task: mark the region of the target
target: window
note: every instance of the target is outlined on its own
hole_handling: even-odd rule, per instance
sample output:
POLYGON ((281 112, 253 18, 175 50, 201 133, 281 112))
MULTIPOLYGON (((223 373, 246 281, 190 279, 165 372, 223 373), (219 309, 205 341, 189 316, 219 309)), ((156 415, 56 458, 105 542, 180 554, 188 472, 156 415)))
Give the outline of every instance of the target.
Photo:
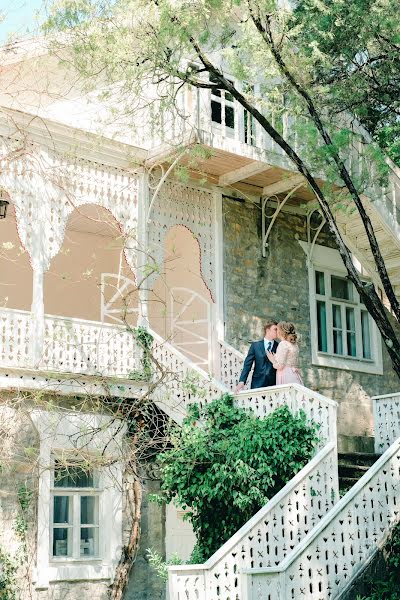
POLYGON ((372 360, 371 347, 371 335, 370 316, 360 301, 353 284, 347 278, 315 268, 314 274, 316 317, 317 328, 318 352, 348 358, 362 360, 372 360))
POLYGON ((112 580, 119 560, 122 544, 123 515, 122 508, 123 468, 123 438, 125 430, 121 423, 101 414, 34 410, 30 413, 40 438, 40 473, 39 480, 37 546, 36 566, 33 571, 33 583, 37 589, 47 589, 52 581, 77 581, 112 580), (100 451, 109 461, 109 466, 97 469, 90 468, 86 460, 81 460, 83 453, 97 457, 100 451))
MULTIPOLYGON (((312 355, 312 365, 379 375, 383 375, 382 352, 382 341, 377 327, 360 299, 356 289, 346 275, 345 267, 338 251, 315 243, 310 253, 310 245, 306 242, 298 241, 307 256, 309 283, 311 349, 312 355)), ((353 257, 353 261, 361 276, 366 279, 367 277, 360 264, 353 257)))
POLYGON ((72 559, 95 558, 99 556, 99 499, 100 491, 96 481, 97 478, 93 472, 85 470, 79 462, 68 462, 68 467, 55 458, 54 462, 52 496, 52 528, 51 553, 53 558, 58 559, 74 558, 72 559))
MULTIPOLYGON (((233 96, 228 92, 224 90, 211 89, 211 117, 212 121, 225 127, 225 132, 233 134, 235 127, 235 105, 233 96)), ((210 73, 210 81, 218 84, 218 80, 210 73)))

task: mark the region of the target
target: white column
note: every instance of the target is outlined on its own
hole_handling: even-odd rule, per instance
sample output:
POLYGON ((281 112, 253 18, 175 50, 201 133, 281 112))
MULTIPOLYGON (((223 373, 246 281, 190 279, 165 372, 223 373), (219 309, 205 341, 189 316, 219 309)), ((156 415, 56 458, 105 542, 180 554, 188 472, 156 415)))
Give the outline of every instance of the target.
POLYGON ((222 211, 222 193, 218 190, 213 194, 214 208, 214 229, 215 251, 214 261, 215 269, 215 298, 213 326, 213 337, 212 341, 213 349, 213 372, 218 376, 220 373, 220 358, 219 341, 224 341, 225 334, 224 327, 224 301, 223 292, 224 288, 223 283, 223 234, 222 211))
POLYGON ((139 287, 139 302, 138 325, 147 328, 149 327, 148 306, 148 282, 144 279, 146 270, 145 267, 149 260, 148 251, 148 229, 149 225, 147 221, 148 217, 149 197, 148 175, 144 171, 140 176, 138 203, 137 247, 137 273, 136 271, 137 284, 139 287))
POLYGON ((34 264, 33 267, 33 285, 31 310, 32 318, 32 362, 34 367, 38 366, 42 358, 44 342, 44 308, 43 285, 43 280, 44 274, 43 269, 40 265, 34 264))

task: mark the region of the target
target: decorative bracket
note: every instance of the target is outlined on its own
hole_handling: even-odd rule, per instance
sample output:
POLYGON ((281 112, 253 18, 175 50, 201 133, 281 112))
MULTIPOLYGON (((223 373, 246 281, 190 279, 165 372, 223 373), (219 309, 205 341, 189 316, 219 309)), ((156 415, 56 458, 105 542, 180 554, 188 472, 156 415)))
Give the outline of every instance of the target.
POLYGON ((262 221, 262 251, 263 257, 266 257, 266 249, 269 245, 268 240, 274 224, 278 216, 287 202, 298 189, 304 185, 303 181, 290 190, 283 199, 278 197, 276 194, 266 197, 262 197, 261 201, 262 221))
POLYGON ((184 150, 179 153, 170 165, 166 171, 162 163, 156 163, 150 167, 148 171, 149 185, 150 190, 154 190, 150 202, 147 213, 146 223, 148 224, 151 219, 151 211, 154 203, 164 182, 165 182, 171 172, 181 159, 187 153, 188 149, 184 147, 184 150), (156 170, 160 168, 160 178, 156 174, 156 170))
POLYGON ((307 214, 307 229, 308 251, 308 260, 311 261, 316 242, 320 233, 322 229, 326 223, 326 219, 322 212, 320 208, 315 208, 310 210, 307 214), (321 219, 320 223, 313 227, 312 220, 313 215, 319 215, 321 219))

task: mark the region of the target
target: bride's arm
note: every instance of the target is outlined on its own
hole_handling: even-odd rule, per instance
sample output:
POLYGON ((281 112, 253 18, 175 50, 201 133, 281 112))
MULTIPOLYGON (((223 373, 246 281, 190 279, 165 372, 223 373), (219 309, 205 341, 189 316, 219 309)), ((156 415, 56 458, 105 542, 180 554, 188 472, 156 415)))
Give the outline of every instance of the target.
POLYGON ((282 370, 286 366, 287 362, 287 357, 289 350, 288 344, 282 341, 278 346, 277 350, 275 354, 268 354, 273 366, 277 370, 282 370))

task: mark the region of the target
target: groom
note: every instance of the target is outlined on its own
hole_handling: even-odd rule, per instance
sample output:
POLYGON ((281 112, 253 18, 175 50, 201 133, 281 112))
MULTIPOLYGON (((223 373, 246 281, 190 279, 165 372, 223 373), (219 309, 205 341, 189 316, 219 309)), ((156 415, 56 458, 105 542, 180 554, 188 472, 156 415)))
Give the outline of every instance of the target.
POLYGON ((240 392, 244 387, 248 376, 254 362, 255 365, 251 383, 251 389, 272 386, 276 385, 276 371, 267 356, 267 352, 275 353, 278 346, 276 339, 277 335, 277 322, 271 320, 266 322, 264 329, 265 332, 263 340, 252 342, 245 360, 238 384, 236 388, 236 392, 240 392))

